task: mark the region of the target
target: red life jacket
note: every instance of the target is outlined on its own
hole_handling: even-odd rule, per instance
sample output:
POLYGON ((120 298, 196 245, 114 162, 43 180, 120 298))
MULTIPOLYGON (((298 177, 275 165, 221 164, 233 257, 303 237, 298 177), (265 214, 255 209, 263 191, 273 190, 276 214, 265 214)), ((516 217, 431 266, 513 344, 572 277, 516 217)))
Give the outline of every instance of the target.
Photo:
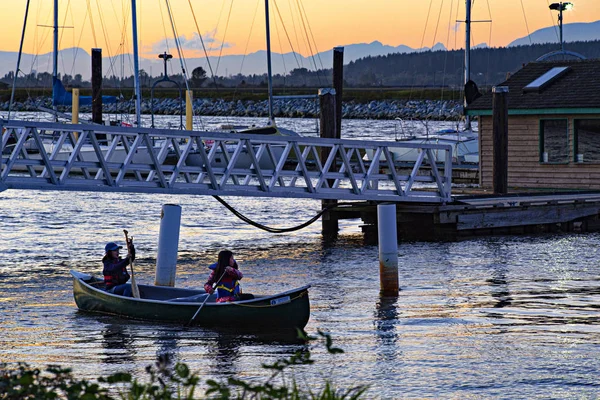
POLYGON ((104 264, 104 268, 103 272, 105 284, 107 289, 111 289, 115 286, 126 283, 129 280, 130 276, 127 271, 127 266, 129 263, 129 259, 107 259, 103 260, 104 264))

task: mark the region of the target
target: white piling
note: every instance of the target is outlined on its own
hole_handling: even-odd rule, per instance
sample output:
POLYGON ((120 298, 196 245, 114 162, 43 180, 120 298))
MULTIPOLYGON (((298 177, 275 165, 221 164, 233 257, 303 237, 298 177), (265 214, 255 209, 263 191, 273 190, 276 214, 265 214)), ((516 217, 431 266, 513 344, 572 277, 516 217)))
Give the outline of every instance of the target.
POLYGON ((379 204, 377 207, 378 223, 378 237, 379 249, 381 294, 385 296, 397 296, 399 292, 398 267, 398 252, 396 208, 396 204, 379 204))
POLYGON ((155 278, 155 285, 160 286, 167 286, 174 287, 175 283, 176 269, 181 216, 181 206, 170 204, 164 204, 161 213, 161 221, 159 235, 157 260, 155 278))

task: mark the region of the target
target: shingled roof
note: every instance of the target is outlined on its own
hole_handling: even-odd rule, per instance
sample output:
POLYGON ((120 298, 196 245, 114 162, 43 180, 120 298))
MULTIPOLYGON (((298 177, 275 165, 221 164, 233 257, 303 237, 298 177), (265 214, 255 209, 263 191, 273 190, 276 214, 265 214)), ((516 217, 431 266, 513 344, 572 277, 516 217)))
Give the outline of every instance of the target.
MULTIPOLYGON (((509 113, 517 114, 527 110, 560 110, 569 109, 583 111, 583 109, 591 109, 600 110, 600 59, 590 60, 540 62, 529 63, 505 81, 497 86, 509 86, 508 101, 509 113), (538 91, 524 91, 524 87, 555 67, 569 67, 567 71, 538 91)), ((492 93, 486 93, 468 106, 466 110, 468 115, 488 114, 492 109, 492 93)))

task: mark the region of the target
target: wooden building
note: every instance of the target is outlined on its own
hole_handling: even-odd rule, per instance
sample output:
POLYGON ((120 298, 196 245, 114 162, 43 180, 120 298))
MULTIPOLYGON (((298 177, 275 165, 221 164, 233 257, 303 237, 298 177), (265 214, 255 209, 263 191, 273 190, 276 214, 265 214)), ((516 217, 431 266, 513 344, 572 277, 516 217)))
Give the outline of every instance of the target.
MULTIPOLYGON (((508 187, 513 191, 532 189, 577 190, 600 190, 600 60, 533 62, 526 65, 499 86, 508 86, 508 187)), ((492 188, 493 149, 492 142, 492 93, 487 93, 470 104, 466 111, 467 115, 478 117, 480 142, 480 184, 482 188, 492 188)))

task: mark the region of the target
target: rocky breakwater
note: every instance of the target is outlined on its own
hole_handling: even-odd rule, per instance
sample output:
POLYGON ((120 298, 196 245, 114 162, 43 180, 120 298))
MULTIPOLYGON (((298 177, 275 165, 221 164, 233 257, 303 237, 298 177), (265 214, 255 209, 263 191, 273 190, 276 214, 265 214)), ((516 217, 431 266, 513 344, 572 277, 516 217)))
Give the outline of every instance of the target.
MULTIPOLYGON (((342 108, 343 118, 352 119, 393 119, 397 118, 412 119, 455 120, 460 118, 462 114, 462 103, 450 100, 384 100, 359 103, 352 101, 344 103, 342 108)), ((194 111, 195 115, 220 116, 263 117, 268 115, 268 102, 247 100, 227 101, 220 99, 201 99, 194 99, 194 111)), ((275 100, 274 105, 275 117, 306 118, 314 118, 319 116, 319 105, 317 100, 305 99, 292 99, 288 100, 275 100)), ((150 101, 146 100, 142 102, 142 114, 154 113, 164 115, 180 115, 180 102, 176 99, 155 99, 152 108, 150 101)), ((13 103, 12 111, 38 111, 39 105, 51 109, 51 99, 46 98, 13 103)), ((125 100, 112 104, 105 104, 102 109, 106 113, 134 113, 135 107, 133 100, 125 100)), ((81 106, 79 112, 86 113, 91 112, 91 106, 81 106)), ((0 104, 0 110, 8 111, 9 105, 8 101, 0 104)), ((60 112, 71 112, 70 107, 59 107, 60 112)), ((185 104, 181 107, 185 113, 185 104)))

